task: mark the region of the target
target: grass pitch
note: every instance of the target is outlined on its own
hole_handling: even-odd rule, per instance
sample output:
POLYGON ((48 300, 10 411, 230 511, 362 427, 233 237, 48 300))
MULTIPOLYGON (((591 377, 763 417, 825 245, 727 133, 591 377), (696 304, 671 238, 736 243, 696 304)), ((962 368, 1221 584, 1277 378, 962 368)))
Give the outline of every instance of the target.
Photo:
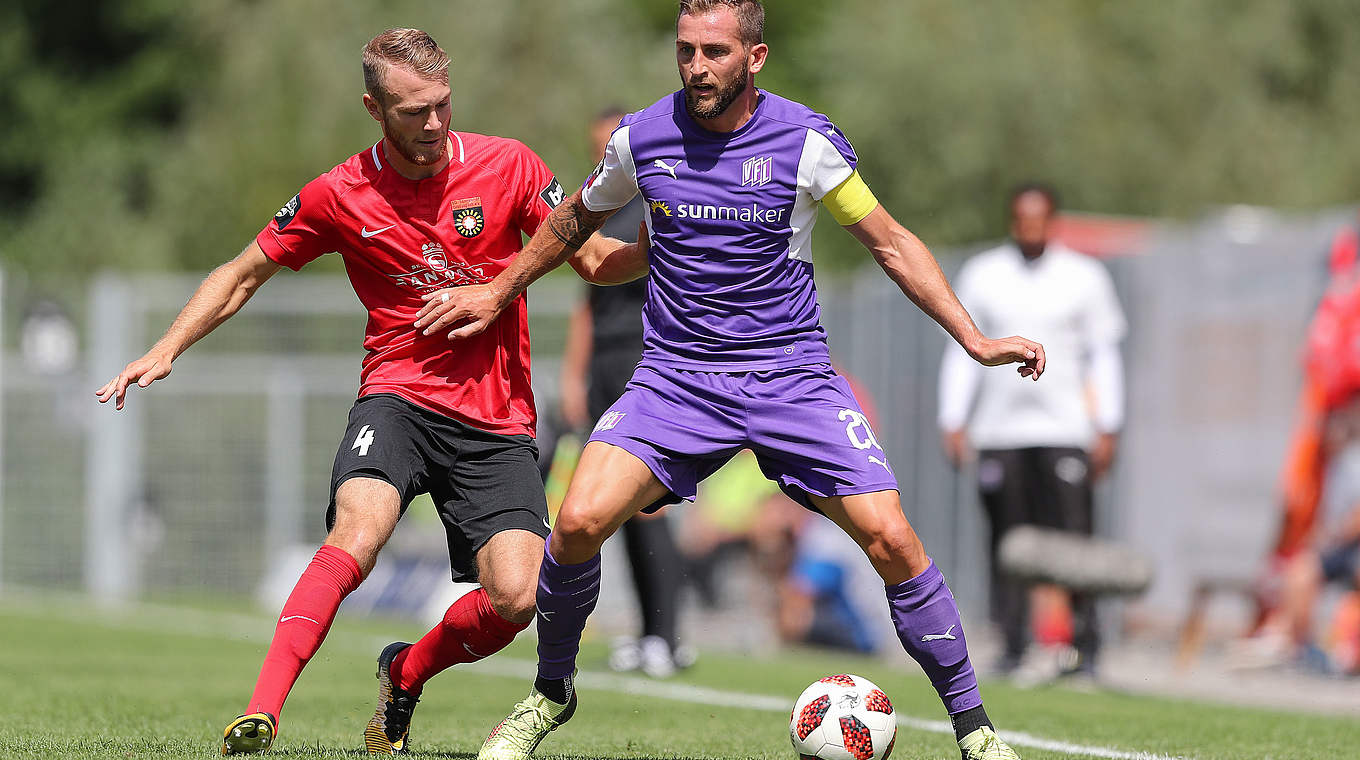
MULTIPOLYGON (((66 759, 215 758, 222 729, 248 698, 272 630, 272 618, 189 608, 141 606, 114 612, 92 610, 76 598, 48 601, 10 595, 0 601, 0 758, 66 759)), ((900 728, 893 759, 958 758, 952 737, 925 723, 945 718, 925 677, 854 657, 800 653, 760 659, 705 653, 697 666, 669 683, 589 674, 603 669, 603 649, 587 647, 582 657, 581 708, 573 720, 546 740, 538 756, 550 760, 677 758, 681 760, 790 759, 786 707, 809 682, 830 672, 857 672, 880 684, 893 700, 899 715, 920 719, 900 728), (772 696, 748 701, 734 692, 772 696)), ((1026 760, 1134 756, 1248 760, 1360 757, 1360 719, 1308 716, 1105 693, 1081 693, 1058 688, 1022 691, 997 683, 983 685, 989 713, 1005 736, 1023 732, 1030 743, 1016 746, 1026 760)), ((307 758, 362 758, 362 730, 375 705, 374 657, 386 642, 419 636, 417 626, 386 622, 352 622, 341 619, 289 698, 272 756, 307 758)), ((473 758, 486 733, 527 690, 533 650, 526 636, 478 670, 455 669, 430 682, 413 721, 411 758, 473 758)))

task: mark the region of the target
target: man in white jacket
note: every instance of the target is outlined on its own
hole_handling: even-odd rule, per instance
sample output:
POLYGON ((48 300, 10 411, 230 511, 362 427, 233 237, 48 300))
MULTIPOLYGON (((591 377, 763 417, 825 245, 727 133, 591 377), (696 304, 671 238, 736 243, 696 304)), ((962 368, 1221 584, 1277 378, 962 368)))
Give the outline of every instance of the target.
MULTIPOLYGON (((941 368, 939 418, 946 455, 956 467, 976 452, 978 487, 991 524, 992 616, 1006 637, 999 670, 1015 670, 1027 645, 1027 590, 996 570, 996 546, 1008 529, 1025 523, 1090 535, 1093 529, 1092 484, 1111 466, 1123 415, 1123 378, 1119 346, 1127 325, 1108 272, 1098 261, 1049 240, 1058 205, 1056 194, 1046 186, 1027 183, 1011 194, 1011 241, 967 260, 953 284, 961 301, 985 334, 1023 334, 1042 342, 1051 358, 1045 383, 1011 383, 1008 376, 970 361, 956 346, 947 347, 941 368)), ((1098 641, 1092 597, 1073 596, 1073 640, 1078 656, 1076 668, 1093 675, 1098 641)))

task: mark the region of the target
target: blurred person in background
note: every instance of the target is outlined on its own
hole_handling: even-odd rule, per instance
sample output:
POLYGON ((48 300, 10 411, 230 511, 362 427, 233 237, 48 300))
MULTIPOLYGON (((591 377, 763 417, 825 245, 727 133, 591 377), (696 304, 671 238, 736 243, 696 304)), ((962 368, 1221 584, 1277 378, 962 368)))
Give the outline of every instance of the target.
MULTIPOLYGON (((642 310, 646 300, 648 277, 644 277, 615 286, 587 285, 586 296, 571 314, 563 357, 560 390, 561 419, 568 430, 587 431, 623 393, 643 353, 642 310)), ((694 661, 693 650, 678 643, 679 594, 684 581, 684 566, 666 509, 654 514, 637 514, 622 525, 622 535, 641 618, 640 637, 616 640, 610 659, 611 668, 622 671, 639 669, 652 677, 665 678, 694 661)), ((644 203, 638 195, 611 217, 600 230, 602 235, 636 244, 644 215, 644 203)), ((612 133, 627 112, 618 108, 607 108, 598 115, 590 129, 594 161, 601 161, 612 133)))
MULTIPOLYGON (((958 297, 985 333, 1026 334, 1043 343, 1054 360, 1043 384, 1014 384, 1007 374, 977 364, 953 344, 946 348, 940 373, 939 420, 946 457, 958 468, 976 452, 978 488, 990 525, 992 618, 1002 629, 1005 647, 996 668, 1004 673, 1016 672, 1029 645, 1030 591, 998 569, 997 546, 1008 530, 1019 525, 1035 525, 1088 535, 1093 533, 1093 483, 1110 469, 1123 417, 1123 372, 1119 346, 1127 326, 1109 274, 1097 260, 1068 249, 1050 238, 1059 200, 1053 189, 1033 182, 1016 188, 1009 199, 1011 241, 968 259, 954 281, 958 297)), ((1072 640, 1076 662, 1068 651, 1062 669, 1094 676, 1098 643, 1094 596, 1081 593, 1070 598, 1072 640)), ((1045 670, 1058 671, 1053 657, 1035 657, 1021 678, 1043 679, 1045 670)), ((1052 609, 1055 592, 1050 588, 1037 591, 1037 601, 1052 609)))
MULTIPOLYGON (((364 107, 382 127, 382 139, 304 186, 237 257, 211 272, 157 343, 95 393, 121 410, 128 390, 165 378, 181 353, 236 313, 262 284, 285 266, 297 270, 325 253, 339 251, 356 294, 369 312, 359 392, 335 460, 326 520, 328 535, 286 599, 247 710, 225 727, 221 754, 259 753, 269 749, 276 737, 282 705, 302 670, 319 648, 342 601, 367 577, 410 501, 429 491, 446 529, 453 580, 477 580, 481 587, 453 602, 443 620, 414 645, 395 641, 378 658, 379 704, 363 735, 370 754, 393 754, 407 750, 409 722, 426 680, 454 664, 480 660, 505 647, 534 617, 535 582, 548 529, 546 501, 535 463, 535 409, 529 381, 529 337, 525 300, 517 297, 491 331, 451 347, 444 332, 431 330, 429 311, 442 288, 486 282, 503 270, 564 195, 551 170, 525 145, 510 139, 450 131, 449 57, 427 33, 413 29, 389 29, 363 47, 364 107)), ((580 249, 586 255, 597 245, 625 246, 596 237, 580 249)), ((232 540, 262 541, 252 525, 232 540)))
POLYGON ((1295 663, 1320 671, 1360 674, 1360 593, 1360 505, 1352 504, 1349 510, 1330 518, 1319 519, 1319 529, 1313 539, 1277 567, 1279 588, 1278 600, 1254 637, 1235 645, 1229 652, 1229 663, 1236 667, 1265 667, 1295 663), (1328 636, 1322 641, 1315 634, 1315 610, 1319 596, 1327 584, 1333 584, 1347 592, 1336 608, 1328 636))
POLYGON ((1258 616, 1249 637, 1232 648, 1229 660, 1238 667, 1260 667, 1294 662, 1301 658, 1333 670, 1360 671, 1360 595, 1354 593, 1360 550, 1360 511, 1356 490, 1354 466, 1360 442, 1360 223, 1359 219, 1336 232, 1328 255, 1328 284, 1307 333, 1304 355, 1304 382, 1300 397, 1298 418, 1286 457, 1282 480, 1282 517, 1274 546, 1257 588, 1258 616), (1331 658, 1314 644, 1313 627, 1314 607, 1323 582, 1346 584, 1352 589, 1336 610, 1331 658), (1349 493, 1338 497, 1331 489, 1349 493))

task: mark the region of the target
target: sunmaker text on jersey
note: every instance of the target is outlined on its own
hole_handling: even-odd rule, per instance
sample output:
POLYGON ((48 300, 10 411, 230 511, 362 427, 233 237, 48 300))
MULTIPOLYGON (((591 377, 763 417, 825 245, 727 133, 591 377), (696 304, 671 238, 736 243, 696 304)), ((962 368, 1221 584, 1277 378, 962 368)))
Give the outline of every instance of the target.
POLYGON ((784 221, 786 208, 765 209, 756 204, 746 207, 704 205, 677 203, 674 214, 679 218, 727 220, 747 222, 751 221, 772 224, 784 221))

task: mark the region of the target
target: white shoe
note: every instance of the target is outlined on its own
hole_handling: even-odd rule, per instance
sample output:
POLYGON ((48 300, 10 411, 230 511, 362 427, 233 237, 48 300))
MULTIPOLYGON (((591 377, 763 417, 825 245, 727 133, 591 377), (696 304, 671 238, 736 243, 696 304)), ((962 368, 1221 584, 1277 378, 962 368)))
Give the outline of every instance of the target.
POLYGON ((612 648, 608 663, 611 670, 618 672, 629 672, 639 669, 642 665, 642 658, 641 649, 638 641, 625 637, 615 638, 612 644, 612 648))
POLYGON ((1075 649, 1069 645, 1057 645, 1031 648, 1024 657, 1019 667, 1012 672, 1010 677, 1013 684, 1020 688, 1033 688, 1050 684, 1057 680, 1062 674, 1075 668, 1080 658, 1075 649))
POLYGON ((1252 637, 1236 640, 1228 646, 1225 657, 1225 663, 1228 668, 1235 670, 1250 670, 1275 668, 1292 663, 1297 658, 1298 648, 1287 634, 1273 631, 1267 631, 1252 637))
POLYGON ((662 679, 668 678, 674 675, 676 671, 676 667, 669 644, 659 636, 646 636, 637 643, 640 656, 640 668, 647 675, 653 678, 662 679))
POLYGON ((995 734, 992 729, 984 726, 973 731, 958 742, 963 760, 1020 760, 1019 755, 995 734))

